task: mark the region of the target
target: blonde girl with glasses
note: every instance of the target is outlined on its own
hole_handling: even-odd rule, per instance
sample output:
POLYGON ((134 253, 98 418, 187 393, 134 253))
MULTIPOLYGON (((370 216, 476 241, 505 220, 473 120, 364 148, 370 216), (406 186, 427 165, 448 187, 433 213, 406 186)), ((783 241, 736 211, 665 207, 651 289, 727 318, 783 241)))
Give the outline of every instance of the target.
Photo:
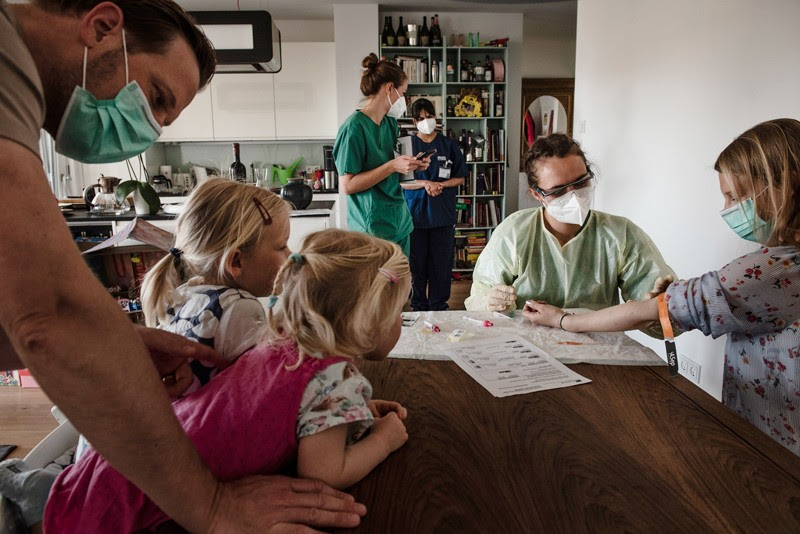
MULTIPOLYGON (((147 325, 177 333, 214 349, 230 362, 255 345, 261 334, 266 318, 264 307, 256 298, 269 295, 279 267, 291 252, 288 248, 290 207, 284 200, 267 190, 227 180, 217 179, 204 182, 189 197, 177 222, 176 242, 170 252, 151 269, 144 278, 142 300, 147 325)), ((218 368, 199 361, 193 361, 163 378, 171 395, 188 394, 205 384, 216 374, 218 368)))
POLYGON ((794 119, 778 119, 759 124, 743 133, 722 151, 715 164, 724 201, 722 217, 737 235, 760 244, 758 250, 734 260, 719 270, 671 284, 657 301, 631 302, 597 312, 571 315, 555 306, 533 301, 527 302, 524 313, 534 323, 574 331, 620 331, 643 327, 658 322, 674 326, 679 331, 698 330, 713 337, 728 335, 724 356, 722 402, 795 454, 800 454, 800 122, 794 119))
POLYGON ((565 134, 556 133, 537 139, 523 159, 531 196, 543 207, 521 210, 507 217, 494 231, 476 263, 470 297, 465 301, 466 309, 500 311, 521 309, 526 300, 543 300, 567 308, 602 309, 625 301, 649 298, 663 289, 665 279, 672 281, 674 274, 649 236, 640 228, 626 218, 592 209, 596 179, 579 144, 565 134))
MULTIPOLYGON (((401 312, 410 290, 410 273, 406 257, 397 245, 357 232, 328 230, 308 235, 299 253, 294 253, 279 268, 271 297, 264 342, 242 356, 201 389, 172 403, 178 419, 213 474, 223 480, 240 479, 248 475, 283 472, 321 481, 336 488, 347 488, 360 480, 408 440, 405 427, 406 409, 396 402, 371 400, 372 386, 353 364, 357 358, 383 360, 398 340, 402 324, 401 312)), ((92 449, 78 463, 66 469, 54 482, 44 512, 45 527, 60 531, 105 532, 127 532, 154 529, 169 519, 147 496, 118 473, 92 449)), ((321 500, 319 495, 309 494, 309 499, 321 500)))

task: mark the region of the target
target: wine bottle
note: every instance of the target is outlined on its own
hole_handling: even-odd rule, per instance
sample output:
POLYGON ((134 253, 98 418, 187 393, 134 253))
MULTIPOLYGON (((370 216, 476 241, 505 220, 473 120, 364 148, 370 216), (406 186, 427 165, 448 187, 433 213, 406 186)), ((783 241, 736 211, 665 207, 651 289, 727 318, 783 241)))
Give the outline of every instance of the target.
POLYGON ((479 59, 474 69, 474 81, 484 81, 484 68, 481 63, 479 59))
POLYGON ((492 64, 488 55, 486 57, 486 63, 484 73, 484 81, 488 82, 492 82, 493 80, 493 69, 492 64))
POLYGON ((405 27, 403 23, 403 18, 401 15, 399 18, 399 24, 398 29, 396 33, 396 40, 397 46, 407 46, 407 35, 405 27))
POLYGON ((465 144, 465 158, 466 162, 470 162, 474 161, 473 147, 473 132, 474 131, 470 130, 466 137, 465 144))
POLYGON ((234 162, 230 165, 230 179, 234 181, 241 182, 246 182, 246 167, 242 163, 240 159, 240 143, 233 143, 234 162))
POLYGON ((393 27, 392 20, 392 16, 387 16, 386 19, 382 36, 382 41, 385 46, 395 46, 396 42, 396 36, 393 27))
POLYGON ((385 15, 384 20, 384 25, 381 36, 381 46, 388 46, 388 33, 389 17, 385 15))
POLYGON ((420 45, 426 47, 430 45, 430 32, 427 25, 427 17, 423 15, 423 24, 419 32, 419 37, 420 45))
POLYGON ((494 117, 503 117, 503 91, 495 91, 495 112, 494 117))
POLYGON ((469 81, 469 73, 466 60, 462 58, 461 62, 460 79, 460 81, 464 82, 469 81))
POLYGON ((439 26, 438 18, 438 14, 435 14, 433 18, 432 24, 431 39, 431 46, 436 47, 442 47, 442 35, 439 26))
POLYGON ((427 83, 429 81, 428 74, 429 76, 428 65, 427 57, 423 57, 420 62, 421 64, 421 80, 417 80, 423 83, 427 83))

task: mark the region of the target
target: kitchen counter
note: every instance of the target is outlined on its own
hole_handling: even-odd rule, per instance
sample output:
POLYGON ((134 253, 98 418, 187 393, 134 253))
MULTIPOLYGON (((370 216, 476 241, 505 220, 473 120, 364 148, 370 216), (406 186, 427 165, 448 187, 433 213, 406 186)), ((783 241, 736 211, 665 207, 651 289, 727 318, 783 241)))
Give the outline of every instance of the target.
MULTIPOLYGON (((68 224, 82 223, 80 224, 103 222, 112 222, 129 221, 136 217, 136 213, 132 210, 118 214, 109 213, 105 214, 94 213, 83 210, 75 210, 62 212, 68 224)), ((331 217, 334 201, 322 200, 313 200, 306 210, 293 210, 290 217, 331 217)), ((165 213, 161 211, 154 215, 141 215, 140 218, 147 220, 171 220, 176 219, 178 215, 165 213)))

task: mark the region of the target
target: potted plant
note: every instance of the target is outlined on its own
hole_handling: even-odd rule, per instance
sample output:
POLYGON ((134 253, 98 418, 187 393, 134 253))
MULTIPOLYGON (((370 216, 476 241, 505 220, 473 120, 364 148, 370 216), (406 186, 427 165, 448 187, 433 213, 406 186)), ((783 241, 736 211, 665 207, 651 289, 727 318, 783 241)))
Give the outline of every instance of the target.
POLYGON ((126 200, 129 195, 133 194, 134 206, 135 210, 138 215, 154 215, 159 211, 161 203, 157 193, 149 183, 135 180, 129 180, 119 184, 115 190, 116 200, 121 206, 126 200))

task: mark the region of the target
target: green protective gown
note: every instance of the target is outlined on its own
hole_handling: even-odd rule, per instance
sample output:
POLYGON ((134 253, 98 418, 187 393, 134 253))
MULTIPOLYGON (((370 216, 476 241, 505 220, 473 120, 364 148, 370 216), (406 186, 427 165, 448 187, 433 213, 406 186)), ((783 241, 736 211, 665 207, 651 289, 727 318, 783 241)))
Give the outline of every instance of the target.
MULTIPOLYGON (((399 174, 393 173, 369 189, 349 195, 347 199, 348 225, 350 229, 367 233, 399 244, 408 256, 408 238, 413 230, 413 222, 399 183, 399 174)), ((380 125, 375 124, 368 116, 357 110, 343 123, 338 132, 333 151, 336 166, 339 174, 356 174, 374 169, 393 159, 398 129, 396 120, 388 115, 384 117, 380 125)))
MULTIPOLYGON (((487 306, 487 295, 492 286, 500 284, 513 286, 517 292, 516 307, 521 309, 527 299, 541 300, 562 308, 586 308, 596 310, 619 304, 619 294, 625 300, 642 300, 653 287, 657 278, 676 274, 665 262, 656 246, 646 233, 626 218, 592 210, 584 226, 579 233, 562 247, 556 238, 545 228, 542 207, 518 211, 505 219, 493 232, 475 267, 470 297, 465 300, 467 310, 485 310, 487 306)), ((650 329, 647 333, 657 333, 657 329, 650 329)))

